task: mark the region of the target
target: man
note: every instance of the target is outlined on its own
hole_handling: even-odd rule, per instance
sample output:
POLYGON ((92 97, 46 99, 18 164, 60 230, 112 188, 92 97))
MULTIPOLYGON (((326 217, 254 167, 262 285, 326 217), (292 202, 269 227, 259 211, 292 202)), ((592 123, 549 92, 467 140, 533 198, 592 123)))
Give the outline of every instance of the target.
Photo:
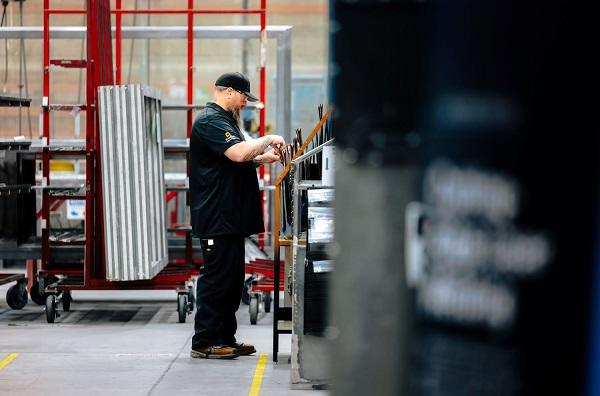
POLYGON ((240 111, 248 101, 258 101, 251 92, 249 80, 240 73, 225 73, 216 80, 214 90, 214 102, 210 102, 199 114, 193 125, 190 146, 190 183, 192 235, 200 239, 204 262, 197 283, 197 310, 195 318, 195 333, 192 339, 191 358, 231 359, 256 352, 254 346, 237 342, 235 335, 237 324, 235 314, 238 308, 243 288, 245 258, 244 237, 265 231, 256 171, 257 164, 279 161, 277 150, 267 150, 285 144, 282 136, 268 135, 252 141, 245 141, 239 127, 240 111))

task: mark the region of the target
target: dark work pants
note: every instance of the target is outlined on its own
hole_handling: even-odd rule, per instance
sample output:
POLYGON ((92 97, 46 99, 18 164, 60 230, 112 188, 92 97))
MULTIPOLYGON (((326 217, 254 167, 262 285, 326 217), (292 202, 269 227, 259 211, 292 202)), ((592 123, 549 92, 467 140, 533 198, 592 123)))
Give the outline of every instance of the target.
POLYGON ((244 282, 245 268, 245 251, 244 238, 239 236, 221 236, 209 239, 201 239, 201 246, 203 257, 203 263, 197 283, 197 309, 195 317, 195 333, 192 339, 192 347, 196 348, 223 344, 230 345, 236 342, 235 335, 237 324, 235 313, 239 307, 244 282))

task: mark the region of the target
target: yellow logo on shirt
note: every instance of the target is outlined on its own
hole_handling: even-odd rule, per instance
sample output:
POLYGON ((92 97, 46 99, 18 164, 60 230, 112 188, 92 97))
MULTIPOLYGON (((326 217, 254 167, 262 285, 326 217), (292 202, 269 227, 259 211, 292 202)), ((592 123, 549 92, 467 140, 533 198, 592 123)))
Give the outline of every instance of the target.
POLYGON ((225 138, 225 142, 228 143, 232 141, 233 140, 237 139, 237 136, 232 134, 233 133, 228 131, 224 133, 225 138))

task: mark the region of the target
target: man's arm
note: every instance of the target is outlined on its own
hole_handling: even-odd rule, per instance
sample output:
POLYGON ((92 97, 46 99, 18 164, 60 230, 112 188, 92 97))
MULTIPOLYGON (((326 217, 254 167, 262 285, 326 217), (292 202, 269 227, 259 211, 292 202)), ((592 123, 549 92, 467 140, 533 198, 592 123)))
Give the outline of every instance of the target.
POLYGON ((282 137, 277 135, 269 135, 250 141, 244 141, 233 145, 226 150, 225 149, 224 155, 232 161, 237 162, 246 162, 254 159, 265 151, 269 146, 276 147, 285 143, 282 137))

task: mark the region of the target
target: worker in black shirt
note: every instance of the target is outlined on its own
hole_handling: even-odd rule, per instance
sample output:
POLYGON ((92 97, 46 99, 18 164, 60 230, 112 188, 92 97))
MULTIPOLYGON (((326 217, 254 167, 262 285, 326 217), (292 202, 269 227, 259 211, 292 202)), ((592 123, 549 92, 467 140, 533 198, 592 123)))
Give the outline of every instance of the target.
POLYGON ((220 76, 215 83, 214 100, 201 110, 193 125, 190 144, 190 187, 192 232, 194 237, 200 238, 203 257, 203 265, 197 283, 197 310, 195 318, 195 333, 192 339, 191 357, 200 358, 230 359, 256 352, 254 346, 237 342, 235 335, 237 324, 235 314, 239 306, 243 288, 245 258, 244 237, 264 231, 264 226, 256 166, 262 163, 271 163, 280 160, 276 150, 270 150, 286 144, 281 136, 269 135, 250 141, 246 141, 240 130, 240 110, 250 101, 258 101, 251 92, 249 80, 240 73, 227 73, 220 76))

